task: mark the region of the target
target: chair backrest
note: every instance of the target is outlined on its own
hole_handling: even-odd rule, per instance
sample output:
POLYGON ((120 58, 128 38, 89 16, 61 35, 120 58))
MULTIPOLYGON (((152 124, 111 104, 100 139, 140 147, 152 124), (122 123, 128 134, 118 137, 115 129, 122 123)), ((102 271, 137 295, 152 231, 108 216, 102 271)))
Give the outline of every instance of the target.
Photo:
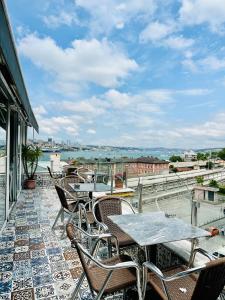
POLYGON ((67 175, 69 176, 65 176, 62 180, 61 183, 64 188, 68 191, 70 192, 74 192, 73 188, 68 184, 75 183, 80 183, 84 182, 83 178, 82 178, 77 175, 67 175))
POLYGON ((80 167, 77 169, 77 174, 86 181, 87 181, 90 176, 84 173, 92 171, 86 167, 82 167, 84 166, 80 167))
POLYGON ((119 227, 108 218, 108 216, 115 215, 121 215, 122 213, 122 202, 123 202, 130 206, 130 207, 133 213, 134 212, 132 208, 128 202, 124 199, 119 197, 111 196, 105 196, 101 198, 94 204, 93 211, 93 212, 97 220, 107 225, 110 230, 111 233, 113 234, 119 230, 120 231, 119 227))
POLYGON ((69 210, 69 209, 66 197, 65 192, 63 188, 57 185, 55 185, 55 188, 59 197, 62 207, 69 210))
POLYGON ((221 258, 221 259, 214 260, 206 264, 206 268, 205 268, 201 271, 194 291, 191 300, 198 300, 202 299, 207 300, 217 300, 222 290, 225 285, 225 258, 221 258))
MULTIPOLYGON (((73 224, 69 223, 66 225, 66 229, 67 235, 71 242, 72 246, 76 248, 78 255, 84 271, 89 284, 92 289, 93 285, 93 276, 89 270, 89 268, 86 257, 84 257, 88 255, 84 252, 83 248, 80 243, 81 241, 81 235, 79 230, 73 224)), ((89 254, 88 256, 90 260, 92 256, 90 253, 88 253, 89 254)))
POLYGON ((51 178, 53 178, 53 177, 50 167, 47 166, 48 171, 51 178))

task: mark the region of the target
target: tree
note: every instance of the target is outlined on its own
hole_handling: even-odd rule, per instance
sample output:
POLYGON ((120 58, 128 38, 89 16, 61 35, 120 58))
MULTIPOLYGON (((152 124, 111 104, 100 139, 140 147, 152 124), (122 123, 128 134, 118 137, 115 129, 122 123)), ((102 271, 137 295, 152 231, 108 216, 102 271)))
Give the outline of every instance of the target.
POLYGON ((197 154, 197 160, 207 160, 207 158, 208 158, 210 154, 209 153, 205 153, 199 152, 197 154))
POLYGON ((219 186, 217 181, 212 179, 211 181, 210 179, 209 186, 212 187, 218 188, 219 186))
POLYGON ((172 162, 182 162, 183 160, 180 156, 176 155, 173 155, 168 159, 172 162))
POLYGON ((214 164, 213 163, 212 161, 207 161, 206 164, 206 169, 212 169, 214 164))
POLYGON ((222 149, 222 150, 218 152, 218 157, 222 159, 223 160, 225 160, 225 148, 222 149))
POLYGON ((197 184, 202 185, 203 185, 204 181, 204 180, 203 176, 197 176, 196 179, 197 184))

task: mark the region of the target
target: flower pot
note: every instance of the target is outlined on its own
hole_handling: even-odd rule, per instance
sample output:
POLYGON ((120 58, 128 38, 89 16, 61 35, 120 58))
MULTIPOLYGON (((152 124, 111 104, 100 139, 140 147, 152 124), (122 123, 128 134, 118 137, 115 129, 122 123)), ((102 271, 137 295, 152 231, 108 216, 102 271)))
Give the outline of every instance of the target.
POLYGON ((24 182, 24 189, 35 189, 36 185, 36 181, 31 179, 26 179, 24 182))
POLYGON ((120 179, 115 179, 115 188, 123 188, 123 181, 120 179))

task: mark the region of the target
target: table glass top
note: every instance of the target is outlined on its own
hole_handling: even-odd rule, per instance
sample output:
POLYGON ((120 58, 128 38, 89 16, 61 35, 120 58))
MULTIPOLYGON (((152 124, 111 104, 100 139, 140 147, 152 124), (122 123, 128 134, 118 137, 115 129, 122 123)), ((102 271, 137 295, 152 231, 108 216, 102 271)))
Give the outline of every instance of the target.
POLYGON ((88 175, 92 176, 96 174, 97 175, 107 175, 107 173, 99 171, 96 172, 96 173, 93 171, 88 171, 83 173, 86 175, 88 175))
POLYGON ((97 184, 91 183, 82 183, 76 184, 73 183, 69 184, 73 189, 76 192, 99 192, 110 191, 111 187, 110 186, 103 183, 95 183, 97 184))
POLYGON ((169 242, 187 239, 191 239, 199 237, 210 236, 209 232, 199 228, 186 223, 182 220, 177 218, 172 218, 166 217, 164 212, 153 212, 151 213, 132 214, 126 215, 119 215, 109 216, 110 219, 141 246, 144 246, 169 242))

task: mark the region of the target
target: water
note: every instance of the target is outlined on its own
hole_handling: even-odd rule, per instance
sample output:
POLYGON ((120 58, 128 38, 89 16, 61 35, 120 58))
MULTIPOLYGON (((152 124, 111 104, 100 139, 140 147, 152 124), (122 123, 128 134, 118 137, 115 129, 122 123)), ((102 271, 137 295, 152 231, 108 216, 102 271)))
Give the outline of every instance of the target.
MULTIPOLYGON (((122 157, 135 158, 143 156, 152 156, 156 157, 160 159, 164 159, 168 160, 170 156, 174 155, 179 155, 181 154, 181 150, 175 149, 176 150, 164 149, 160 149, 156 150, 152 149, 146 150, 126 150, 128 149, 121 150, 123 149, 115 150, 104 150, 100 149, 98 150, 89 150, 67 151, 63 151, 60 153, 61 157, 61 160, 67 160, 79 158, 92 159, 96 158, 103 159, 107 157, 108 158, 120 158, 122 157)), ((40 160, 43 161, 49 161, 51 153, 43 153, 40 160)))

